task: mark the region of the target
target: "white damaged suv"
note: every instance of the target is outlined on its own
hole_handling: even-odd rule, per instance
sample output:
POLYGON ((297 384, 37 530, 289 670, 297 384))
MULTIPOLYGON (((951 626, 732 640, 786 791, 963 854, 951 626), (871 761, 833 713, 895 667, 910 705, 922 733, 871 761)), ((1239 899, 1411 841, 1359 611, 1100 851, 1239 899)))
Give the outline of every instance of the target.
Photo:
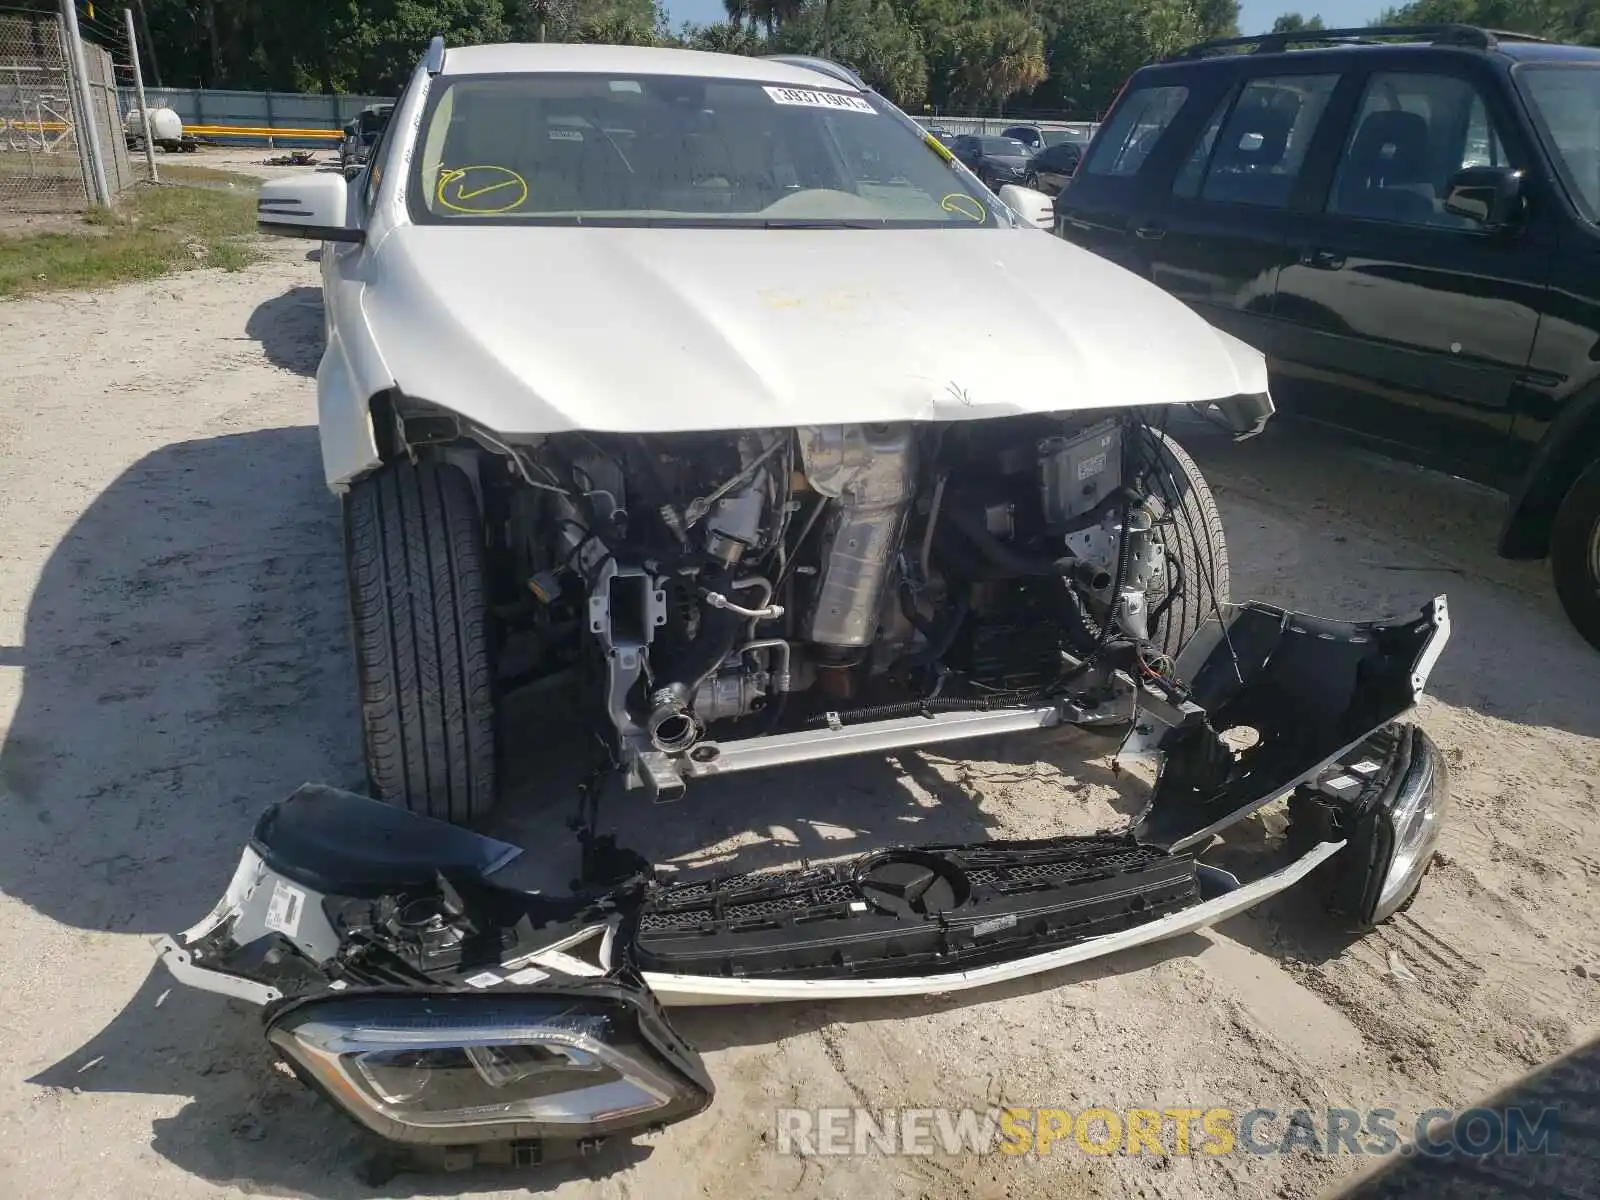
POLYGON ((263 227, 321 240, 329 335, 317 389, 326 477, 342 498, 370 797, 310 784, 262 813, 225 894, 202 922, 160 946, 181 981, 263 1006, 267 1037, 301 1076, 372 1132, 440 1164, 535 1161, 683 1119, 711 1102, 711 1077, 662 1016, 662 1005, 921 996, 995 984, 1203 927, 1314 878, 1329 909, 1370 926, 1410 902, 1433 855, 1447 790, 1443 761, 1408 716, 1449 636, 1443 596, 1392 620, 1342 623, 1230 599, 1222 527, 1206 481, 1164 427, 1175 406, 1195 406, 1244 437, 1271 413, 1262 358, 1138 277, 1029 225, 1041 198, 1015 188, 992 196, 936 141, 840 66, 603 46, 482 46, 449 51, 436 42, 408 85, 363 176, 323 173, 262 186, 263 227), (1105 730, 1154 764, 1142 813, 1104 834, 881 848, 788 870, 667 875, 597 830, 596 799, 608 781, 676 800, 698 778, 1068 725, 1105 730), (566 891, 531 888, 503 867, 522 851, 472 829, 495 799, 501 746, 557 747, 508 700, 525 686, 565 700, 588 726, 579 880, 566 891), (1288 828, 1262 818, 1281 801, 1288 828))
POLYGON ((265 230, 327 240, 322 266, 329 342, 317 378, 326 481, 344 495, 366 758, 378 794, 455 822, 485 813, 496 793, 497 696, 510 660, 520 681, 567 672, 629 781, 674 797, 695 774, 979 734, 1018 719, 992 711, 998 697, 1039 698, 1072 671, 1084 721, 1123 714, 1095 668, 1130 634, 1163 664, 1227 594, 1227 565, 1214 504, 1192 461, 1161 431, 1166 406, 1211 402, 1247 433, 1271 412, 1262 357, 1147 283, 1034 227, 1022 212, 1048 216, 1049 199, 1016 187, 992 195, 933 138, 844 69, 826 63, 591 45, 435 47, 400 98, 365 175, 283 179, 263 186, 259 214, 265 230), (915 714, 932 698, 940 718, 892 734, 852 712, 915 714), (784 740, 834 712, 834 737, 784 740))

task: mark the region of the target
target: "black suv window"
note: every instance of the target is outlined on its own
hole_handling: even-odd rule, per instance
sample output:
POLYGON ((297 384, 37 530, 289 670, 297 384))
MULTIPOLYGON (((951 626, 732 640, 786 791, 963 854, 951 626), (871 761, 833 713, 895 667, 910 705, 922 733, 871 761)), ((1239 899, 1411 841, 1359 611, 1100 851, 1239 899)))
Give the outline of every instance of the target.
POLYGON ((1190 156, 1174 181, 1173 190, 1175 195, 1191 199, 1198 196, 1222 123, 1228 112, 1232 99, 1231 94, 1224 97, 1214 110, 1191 151, 1190 156))
POLYGON ((1180 86, 1142 87, 1125 96, 1105 126, 1084 168, 1087 173, 1123 176, 1133 175, 1139 170, 1158 139, 1182 108, 1188 96, 1188 88, 1180 86))
POLYGON ((1244 85, 1209 153, 1210 160, 1200 192, 1202 198, 1214 201, 1277 207, 1286 207, 1318 124, 1340 76, 1332 73, 1256 78, 1244 85))
POLYGON ((368 154, 362 193, 362 212, 370 212, 383 176, 384 162, 388 152, 394 116, 399 110, 409 92, 412 82, 408 81, 378 128, 368 154))
POLYGON ((1505 151, 1481 98, 1471 82, 1453 75, 1418 73, 1376 73, 1370 78, 1326 204, 1329 213, 1415 225, 1468 228, 1472 222, 1443 210, 1450 177, 1465 165, 1505 164, 1505 151))
POLYGON ((1081 147, 1071 143, 1059 143, 1040 152, 1034 161, 1037 166, 1050 170, 1072 170, 1081 156, 1081 147))
POLYGON ((1534 113, 1536 129, 1557 162, 1559 175, 1581 211, 1591 222, 1600 219, 1600 70, 1589 64, 1562 65, 1553 63, 1519 68, 1516 77, 1534 113))

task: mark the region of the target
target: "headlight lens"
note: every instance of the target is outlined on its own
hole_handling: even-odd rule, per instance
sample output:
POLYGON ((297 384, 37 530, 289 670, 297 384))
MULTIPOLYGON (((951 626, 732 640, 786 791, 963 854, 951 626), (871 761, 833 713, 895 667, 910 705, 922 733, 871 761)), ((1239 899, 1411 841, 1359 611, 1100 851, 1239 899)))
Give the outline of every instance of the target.
POLYGON ((1390 917, 1414 890, 1431 860, 1442 830, 1442 818, 1448 789, 1447 770, 1435 746, 1421 728, 1414 729, 1410 768, 1396 795, 1393 805, 1383 814, 1387 823, 1391 853, 1372 917, 1373 924, 1390 917))
POLYGON ((612 994, 437 994, 331 997, 293 1007, 269 1026, 268 1038, 313 1077, 334 1100, 374 1131, 398 1141, 467 1143, 513 1138, 582 1138, 666 1123, 701 1110, 711 1096, 699 1063, 673 1040, 651 1036, 652 1017, 637 1001, 614 990, 612 994))

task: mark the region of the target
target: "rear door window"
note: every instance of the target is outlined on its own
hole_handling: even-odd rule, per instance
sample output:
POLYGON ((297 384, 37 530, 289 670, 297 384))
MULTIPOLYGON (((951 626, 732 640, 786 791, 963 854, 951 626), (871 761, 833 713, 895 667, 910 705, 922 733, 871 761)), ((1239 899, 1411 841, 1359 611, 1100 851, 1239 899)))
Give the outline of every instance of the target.
MULTIPOLYGON (((1338 73, 1257 78, 1246 83, 1211 146, 1197 146, 1196 153, 1208 158, 1199 195, 1205 200, 1279 208, 1287 206, 1319 123, 1338 82, 1338 73)), ((1188 167, 1179 177, 1180 186, 1189 173, 1188 167)))
POLYGON ((1181 86, 1141 87, 1128 93, 1108 120, 1083 169, 1089 174, 1131 176, 1139 171, 1162 134, 1181 110, 1189 94, 1189 88, 1181 86))
POLYGON ((1192 199, 1198 196, 1222 124, 1234 99, 1230 91, 1217 106, 1208 120, 1183 167, 1174 181, 1173 191, 1176 196, 1192 199))

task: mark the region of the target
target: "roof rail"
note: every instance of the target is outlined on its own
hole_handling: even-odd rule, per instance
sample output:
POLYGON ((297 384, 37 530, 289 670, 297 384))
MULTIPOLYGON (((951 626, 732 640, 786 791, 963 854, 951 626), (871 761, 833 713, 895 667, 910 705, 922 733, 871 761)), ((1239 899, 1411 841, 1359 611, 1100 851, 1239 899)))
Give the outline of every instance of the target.
POLYGON ((424 61, 425 69, 430 76, 438 75, 442 71, 445 57, 445 44, 442 35, 436 35, 430 40, 424 61))
POLYGON ((1272 32, 1251 36, 1210 40, 1192 45, 1161 61, 1193 60, 1231 51, 1264 54, 1285 52, 1290 46, 1323 46, 1389 44, 1401 40, 1490 51, 1496 49, 1500 41, 1544 41, 1532 35, 1488 29, 1462 24, 1438 24, 1434 25, 1386 25, 1332 29, 1308 29, 1272 32))
POLYGON ((872 90, 856 72, 845 66, 820 57, 800 55, 779 54, 762 56, 765 60, 778 62, 820 72, 864 91, 872 90))

